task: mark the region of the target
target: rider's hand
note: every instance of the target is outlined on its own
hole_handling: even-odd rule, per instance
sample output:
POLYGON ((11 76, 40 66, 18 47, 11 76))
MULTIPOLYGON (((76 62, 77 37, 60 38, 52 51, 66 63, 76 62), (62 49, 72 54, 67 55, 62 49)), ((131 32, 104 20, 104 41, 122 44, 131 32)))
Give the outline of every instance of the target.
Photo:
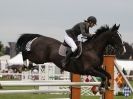
POLYGON ((87 38, 89 38, 93 36, 92 34, 87 34, 87 38))

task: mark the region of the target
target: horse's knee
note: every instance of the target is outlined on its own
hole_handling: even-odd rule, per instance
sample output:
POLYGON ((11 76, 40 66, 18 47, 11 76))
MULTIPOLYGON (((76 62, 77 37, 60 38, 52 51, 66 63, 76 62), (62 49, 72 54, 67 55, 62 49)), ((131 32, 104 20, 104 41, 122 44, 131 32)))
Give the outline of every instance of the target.
POLYGON ((107 72, 107 78, 110 79, 111 79, 111 75, 107 72))
POLYGON ((106 81, 106 76, 103 74, 101 74, 101 77, 102 81, 106 81))

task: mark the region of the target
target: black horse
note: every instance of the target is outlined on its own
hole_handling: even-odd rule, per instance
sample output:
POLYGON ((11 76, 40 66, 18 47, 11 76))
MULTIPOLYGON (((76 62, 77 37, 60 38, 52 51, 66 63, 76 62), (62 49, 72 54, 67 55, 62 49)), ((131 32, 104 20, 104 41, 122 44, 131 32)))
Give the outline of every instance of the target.
POLYGON ((88 40, 82 43, 82 53, 80 57, 78 59, 72 58, 69 63, 65 68, 62 68, 61 60, 65 57, 58 54, 58 53, 60 46, 62 43, 59 41, 55 39, 48 37, 43 36, 38 34, 25 34, 21 35, 16 44, 18 50, 22 52, 23 58, 24 60, 28 59, 33 62, 37 64, 42 64, 46 62, 52 62, 54 63, 60 68, 73 73, 84 75, 90 75, 94 76, 101 77, 102 80, 101 85, 103 88, 105 85, 104 83, 106 79, 106 76, 108 81, 107 85, 110 85, 109 81, 111 78, 110 74, 105 71, 101 66, 103 63, 103 53, 105 48, 108 44, 112 44, 111 45, 119 50, 119 52, 123 52, 123 46, 120 34, 118 32, 119 26, 116 25, 116 23, 113 27, 109 28, 109 26, 103 26, 99 28, 96 32, 96 33, 91 40, 88 40), (31 46, 29 51, 26 50, 27 43, 31 43, 31 46))

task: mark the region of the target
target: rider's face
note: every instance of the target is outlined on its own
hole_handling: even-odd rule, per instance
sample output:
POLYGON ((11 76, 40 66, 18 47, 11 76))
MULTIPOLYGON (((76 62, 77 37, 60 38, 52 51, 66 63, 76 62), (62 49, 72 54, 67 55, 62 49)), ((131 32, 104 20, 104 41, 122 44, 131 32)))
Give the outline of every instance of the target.
POLYGON ((91 22, 89 23, 90 25, 90 27, 92 27, 96 25, 97 24, 95 24, 91 22))

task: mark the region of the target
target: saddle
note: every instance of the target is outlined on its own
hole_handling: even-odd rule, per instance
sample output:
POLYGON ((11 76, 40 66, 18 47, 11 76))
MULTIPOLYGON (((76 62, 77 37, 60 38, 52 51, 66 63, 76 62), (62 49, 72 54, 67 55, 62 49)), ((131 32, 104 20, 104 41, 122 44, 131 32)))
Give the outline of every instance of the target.
MULTIPOLYGON (((64 56, 66 56, 67 51, 70 50, 71 50, 69 45, 65 42, 63 42, 60 46, 59 51, 59 55, 64 56)), ((75 58, 79 58, 82 53, 82 42, 81 41, 77 41, 76 44, 78 48, 77 49, 73 54, 72 57, 75 58)))
MULTIPOLYGON (((70 50, 71 50, 69 45, 65 42, 64 42, 60 45, 59 52, 58 51, 59 55, 64 56, 66 56, 67 51, 70 50)), ((75 42, 78 48, 77 49, 73 54, 72 57, 75 58, 79 58, 81 56, 82 52, 82 45, 83 41, 77 41, 75 42)), ((85 37, 82 38, 84 39, 90 41, 90 40, 95 38, 96 35, 94 35, 96 34, 92 35, 92 37, 83 38, 85 37)))

